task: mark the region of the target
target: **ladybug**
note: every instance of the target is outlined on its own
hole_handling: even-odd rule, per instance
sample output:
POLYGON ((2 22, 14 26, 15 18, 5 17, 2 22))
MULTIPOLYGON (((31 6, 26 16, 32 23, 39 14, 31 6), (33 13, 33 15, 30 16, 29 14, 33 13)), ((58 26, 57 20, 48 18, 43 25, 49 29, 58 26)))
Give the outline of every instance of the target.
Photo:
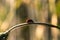
POLYGON ((27 23, 33 23, 35 22, 31 19, 27 19, 26 22, 27 23))

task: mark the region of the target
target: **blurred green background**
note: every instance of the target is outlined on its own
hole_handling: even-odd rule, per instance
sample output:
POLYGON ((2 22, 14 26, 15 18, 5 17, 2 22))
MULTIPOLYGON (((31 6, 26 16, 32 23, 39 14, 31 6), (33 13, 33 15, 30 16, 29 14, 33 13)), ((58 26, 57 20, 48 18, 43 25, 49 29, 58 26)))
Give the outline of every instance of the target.
MULTIPOLYGON (((60 0, 0 0, 0 32, 3 32, 10 28, 12 26, 16 24, 21 23, 26 21, 26 19, 30 19, 29 18, 34 20, 35 21, 40 22, 49 23, 55 25, 60 26, 60 0)), ((57 36, 58 34, 58 33, 57 29, 52 29, 55 31, 52 31, 56 34, 51 33, 53 34, 53 40, 58 40, 57 36)), ((40 40, 39 37, 38 40, 40 40)), ((39 28, 39 27, 38 26, 38 28, 39 28)), ((32 27, 32 29, 33 29, 33 28, 32 27)), ((42 39, 41 38, 41 40, 42 40, 42 39)))

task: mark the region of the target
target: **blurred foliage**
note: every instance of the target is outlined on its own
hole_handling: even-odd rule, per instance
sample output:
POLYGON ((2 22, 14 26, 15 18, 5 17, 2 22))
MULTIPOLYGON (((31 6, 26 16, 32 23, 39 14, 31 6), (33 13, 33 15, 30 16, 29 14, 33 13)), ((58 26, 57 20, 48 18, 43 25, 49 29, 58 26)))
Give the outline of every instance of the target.
POLYGON ((2 3, 0 3, 0 26, 2 22, 3 23, 6 18, 7 15, 9 11, 9 6, 5 4, 5 5, 2 3))
MULTIPOLYGON (((0 26, 2 22, 3 23, 7 16, 10 10, 10 4, 9 3, 5 3, 7 2, 5 1, 0 0, 1 1, 3 2, 0 2, 0 26)), ((17 9, 20 5, 22 1, 23 0, 15 0, 15 9, 17 9)))
MULTIPOLYGON (((9 12, 10 7, 9 6, 8 4, 4 5, 1 3, 0 4, 0 23, 4 22, 5 18, 6 20, 7 15, 9 12)), ((59 17, 60 17, 60 0, 58 0, 56 4, 56 10, 59 17)), ((15 9, 19 9, 20 6, 23 1, 21 0, 15 0, 15 9)), ((37 7, 40 12, 41 7, 42 9, 42 3, 41 5, 38 1, 37 6, 37 7)), ((20 9, 20 11, 18 11, 23 13, 21 14, 25 13, 22 11, 26 11, 25 10, 21 10, 24 8, 20 9)), ((26 17, 21 17, 24 19, 26 17)), ((0 0, 0 1, 1 1, 2 0, 0 0)), ((24 16, 24 15, 23 14, 23 16, 24 16)))
POLYGON ((18 8, 19 8, 20 4, 21 6, 22 0, 15 0, 15 7, 18 8))
POLYGON ((8 8, 1 8, 0 11, 0 15, 1 21, 4 21, 7 15, 7 11, 9 10, 5 10, 8 8))
POLYGON ((42 4, 38 3, 37 6, 37 7, 40 12, 41 7, 42 9, 42 4))
POLYGON ((17 16, 17 18, 19 18, 21 21, 25 22, 25 20, 27 19, 28 16, 27 14, 28 14, 27 5, 23 3, 19 6, 19 8, 16 9, 16 16, 17 16), (25 15, 26 14, 26 15, 25 15))
POLYGON ((56 10, 59 17, 60 17, 60 0, 56 3, 56 10))

